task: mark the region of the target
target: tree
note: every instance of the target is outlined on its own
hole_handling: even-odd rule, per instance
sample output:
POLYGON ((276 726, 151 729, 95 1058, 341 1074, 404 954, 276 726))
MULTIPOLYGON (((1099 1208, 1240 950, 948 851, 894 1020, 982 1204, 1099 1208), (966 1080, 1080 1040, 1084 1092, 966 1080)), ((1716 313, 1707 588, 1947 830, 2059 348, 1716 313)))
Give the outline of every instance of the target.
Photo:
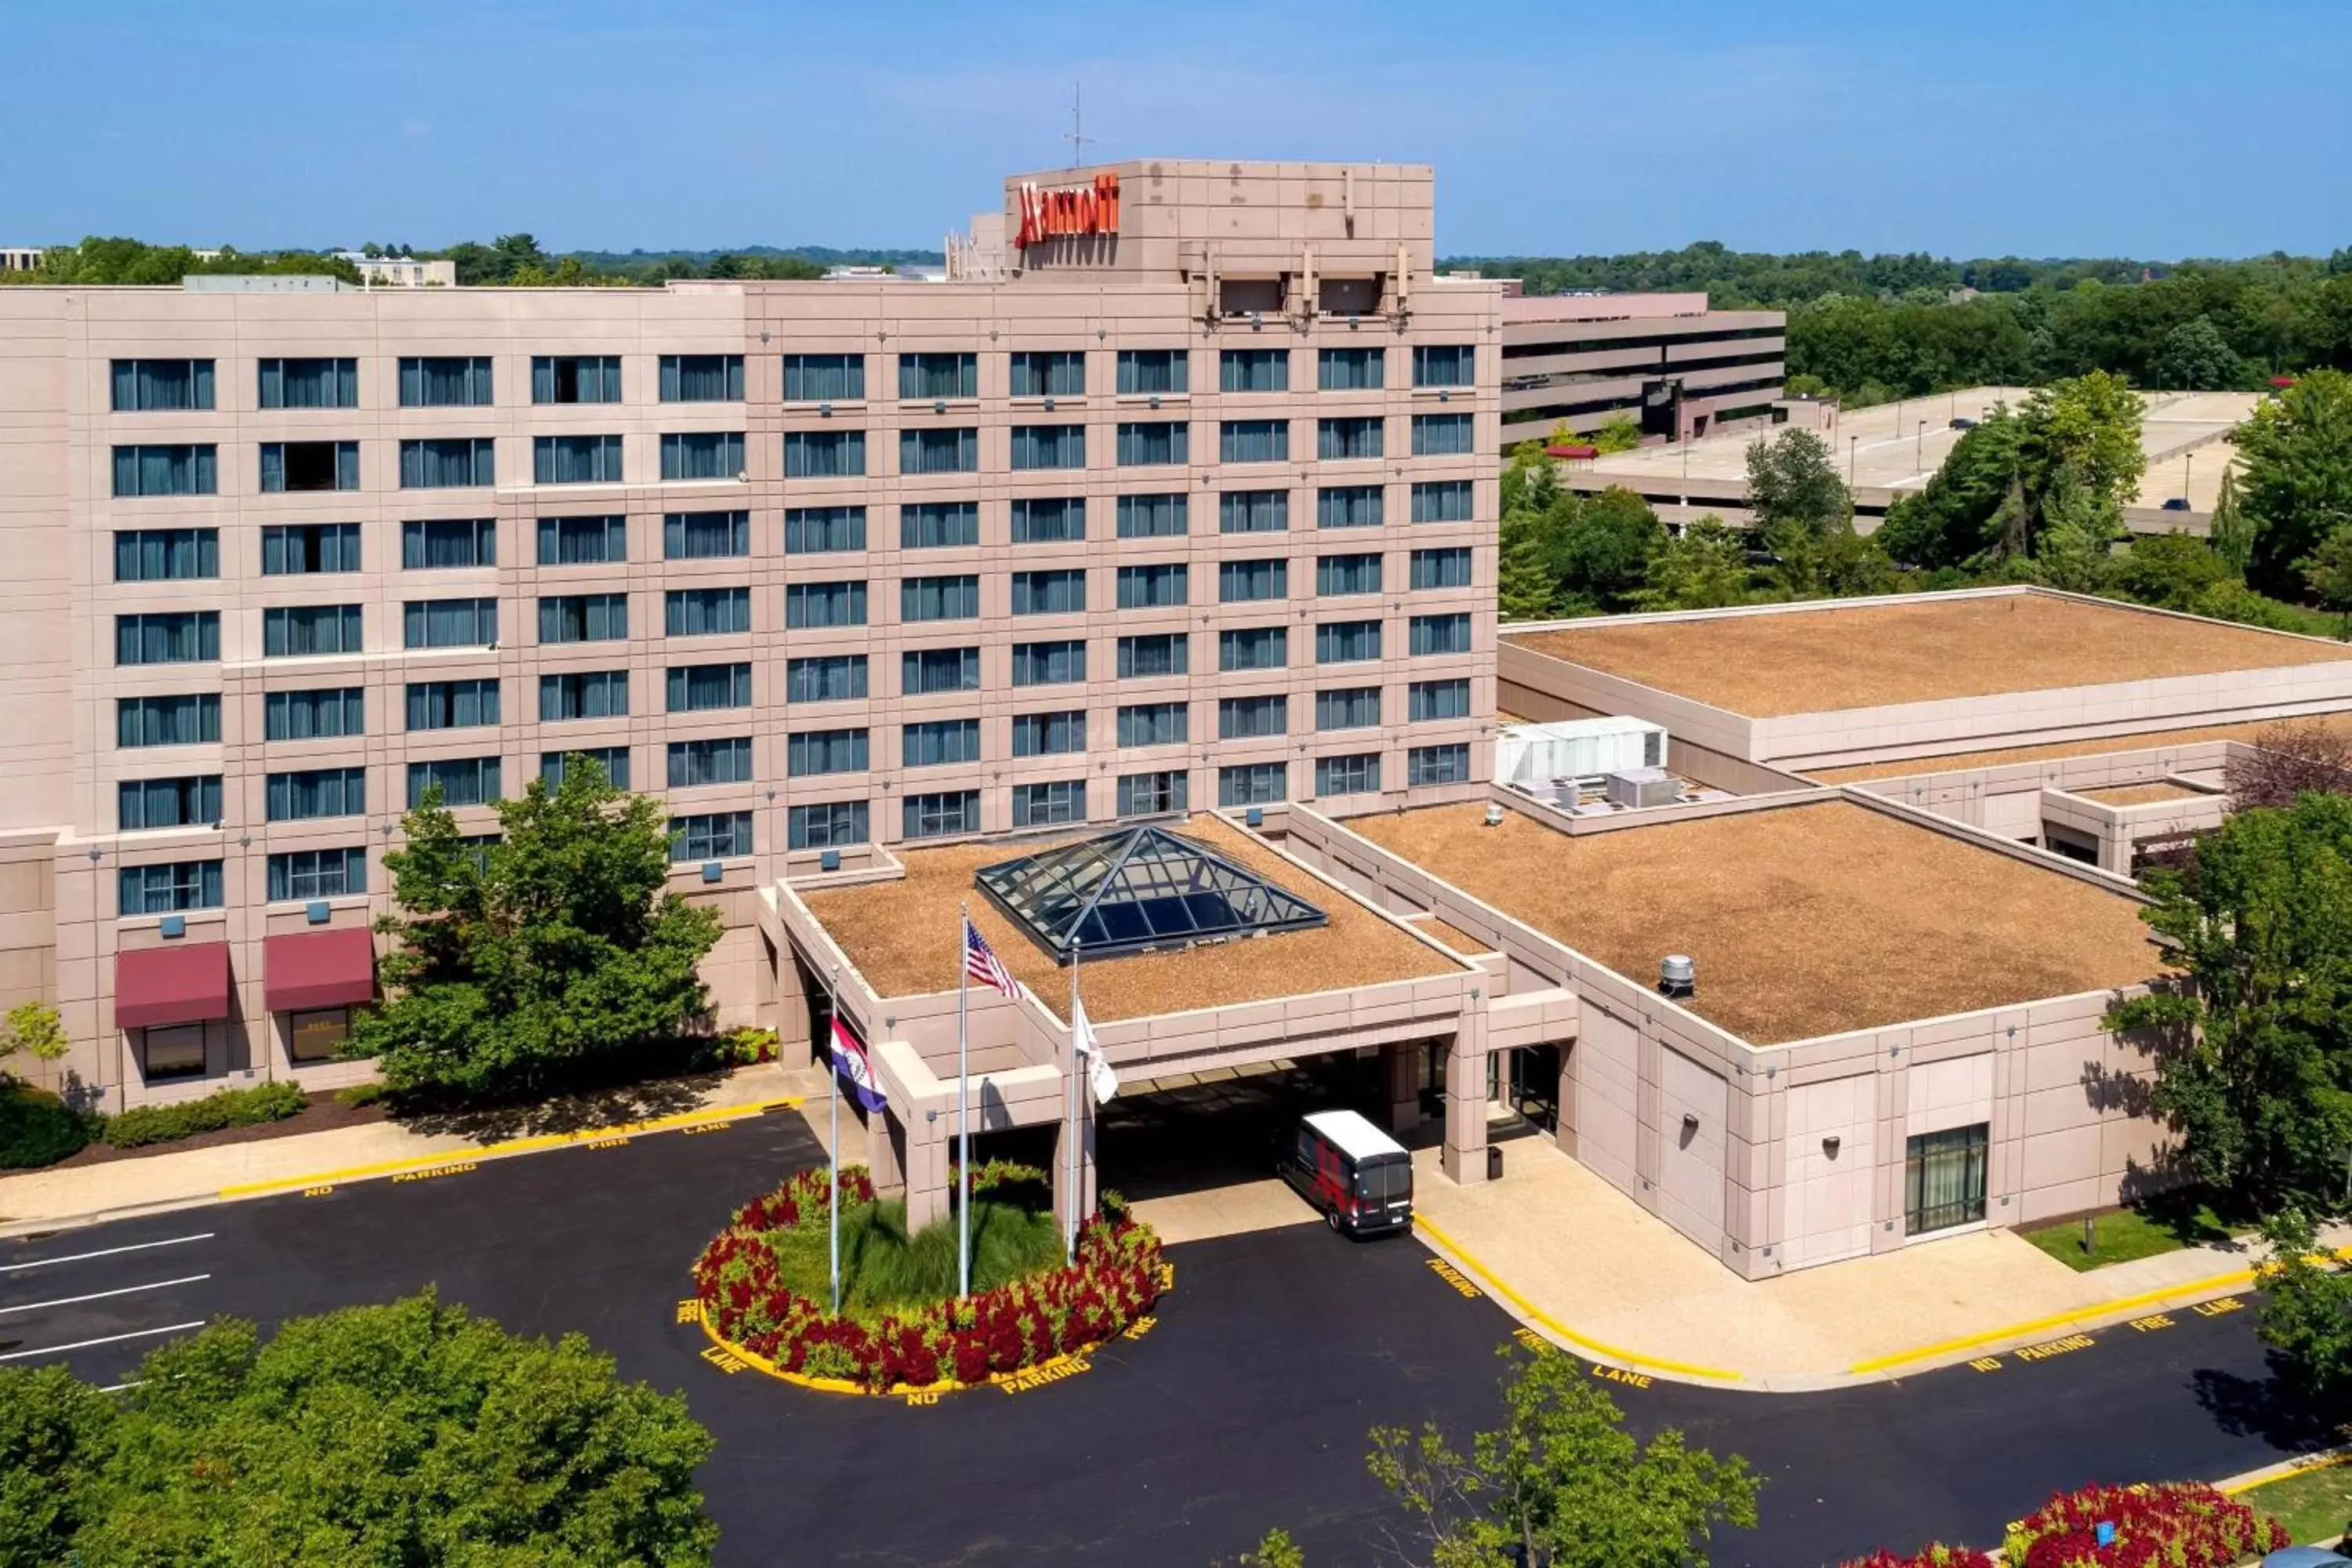
POLYGON ((1586 437, 1586 444, 1591 445, 1603 456, 1634 449, 1643 443, 1640 424, 1633 416, 1620 412, 1608 416, 1595 431, 1586 437))
POLYGON ((1848 524, 1819 535, 1798 524, 1784 524, 1766 539, 1775 562, 1766 575, 1773 597, 1791 599, 1870 595, 1895 593, 1903 586, 1901 574, 1874 537, 1859 537, 1848 524))
POLYGON ((226 1319, 150 1355, 123 1392, 110 1396, 56 1370, 0 1369, 0 1564, 75 1563, 89 1568, 224 1568, 241 1563, 473 1565, 638 1563, 694 1568, 709 1563, 718 1531, 703 1513, 692 1474, 713 1447, 679 1396, 615 1380, 613 1363, 575 1334, 555 1342, 516 1338, 427 1292, 385 1306, 358 1307, 286 1323, 266 1343, 253 1324, 226 1319))
POLYGON ((2213 588, 2237 579, 2227 564, 2208 542, 2181 532, 2137 536, 2126 553, 2114 562, 2108 585, 2136 602, 2179 612, 2195 613, 2201 599, 2213 588))
POLYGON ((2295 1201, 2325 1202, 2341 1188, 2343 1148, 2352 1144, 2352 795, 2304 793, 2284 807, 2241 809, 2199 845, 2188 872, 2150 871, 2147 883, 2156 900, 2141 916, 2168 943, 2162 956, 2179 984, 2111 1010, 2109 1026, 2159 1030, 2153 1106, 2182 1133, 2182 1154, 2191 1173, 2221 1192, 2245 1195, 2266 1208, 2295 1201))
POLYGON ((1613 485, 1596 495, 1570 498, 1543 533, 1540 560, 1552 583, 1554 605, 1568 613, 1613 613, 1627 608, 1645 582, 1649 558, 1666 542, 1665 530, 1648 503, 1636 493, 1613 485))
POLYGON ((2164 338, 2150 367, 2151 384, 2159 387, 2200 390, 2222 389, 2242 385, 2247 379, 2246 365, 2209 317, 2201 314, 2173 328, 2164 338))
POLYGON ((1769 440, 1760 438, 1748 446, 1746 456, 1748 503, 1757 529, 1770 535, 1788 526, 1800 527, 1817 536, 1851 527, 1853 504, 1845 485, 1838 476, 1829 447, 1816 432, 1791 426, 1769 440))
POLYGON ((1875 537, 1896 563, 1930 569, 1980 566, 2002 541, 2002 504, 2016 483, 2021 468, 2021 426, 2017 415, 1997 405, 1974 429, 1965 432, 1919 492, 1897 498, 1875 537))
POLYGON ((2135 492, 2147 461, 2139 436, 2145 404, 2123 378, 2101 370, 2034 390, 2018 410, 2020 466, 2031 509, 2029 535, 2038 535, 2051 491, 2063 481, 2074 487, 2084 506, 2117 520, 2124 502, 2135 492))
POLYGON ((2243 463, 2242 507, 2254 533, 2247 580, 2267 594, 2286 595, 2299 587, 2295 563, 2310 556, 2320 541, 2352 521, 2352 376, 2335 371, 2314 371, 2275 398, 2265 400, 2232 435, 2243 463))
POLYGON ((1645 586, 1631 595, 1634 607, 1646 611, 1725 607, 1748 603, 1754 597, 1747 545, 1743 535, 1710 515, 1688 524, 1681 535, 1663 542, 1647 562, 1645 586))
POLYGON ((1668 1427, 1643 1446, 1622 1430, 1622 1415, 1576 1359, 1550 1350, 1528 1352, 1506 1344, 1505 1425, 1474 1436, 1467 1454, 1455 1449, 1433 1422, 1414 1432, 1395 1426, 1373 1428, 1368 1468, 1412 1518, 1436 1568, 1499 1568, 1507 1563, 1545 1563, 1554 1568, 1706 1568, 1706 1548, 1718 1526, 1754 1529, 1759 1485, 1744 1460, 1688 1447, 1680 1432, 1668 1427))
POLYGON ((571 757, 556 789, 535 778, 522 800, 498 803, 501 837, 487 847, 465 840, 436 788, 404 819, 406 848, 387 855, 397 910, 378 926, 397 940, 379 968, 390 1000, 357 1016, 345 1055, 376 1058, 394 1090, 430 1088, 474 1098, 540 1092, 556 1079, 675 1039, 706 1013, 708 997, 696 968, 721 934, 718 916, 668 890, 669 835, 660 802, 614 789, 592 759, 571 757))
POLYGON ((2323 606, 2337 611, 2343 617, 2339 638, 2352 638, 2352 522, 2335 528, 2315 546, 2311 555, 2297 564, 2307 585, 2323 606))
POLYGON ((2352 1265, 2324 1255, 2314 1221, 2305 1210, 2291 1206, 2265 1219, 2262 1233, 2271 1250, 2258 1275, 2262 1300, 2259 1334, 2285 1363, 2288 1382, 2317 1409, 2342 1408, 2352 1396, 2352 1265))
POLYGON ((2265 726, 2256 732, 2251 747, 2232 748, 2223 772, 2224 787, 2234 810, 2291 806, 2297 796, 2308 793, 2352 795, 2352 736, 2323 721, 2287 721, 2265 726))
MULTIPOLYGON (((57 1009, 44 1002, 26 1002, 9 1010, 0 1026, 0 1063, 20 1050, 43 1062, 61 1058, 71 1047, 57 1009)), ((8 1075, 0 1068, 0 1082, 8 1075)))
POLYGON ((2207 539, 2214 553, 2235 579, 2243 580, 2247 574, 2254 545, 2252 521, 2243 509, 2240 495, 2235 465, 2224 468, 2207 539))

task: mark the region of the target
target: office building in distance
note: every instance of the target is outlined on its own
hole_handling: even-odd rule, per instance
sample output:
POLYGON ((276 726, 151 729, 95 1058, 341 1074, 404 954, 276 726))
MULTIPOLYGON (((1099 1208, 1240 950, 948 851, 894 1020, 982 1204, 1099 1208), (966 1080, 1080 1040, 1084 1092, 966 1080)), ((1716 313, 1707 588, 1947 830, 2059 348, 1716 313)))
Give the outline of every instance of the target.
POLYGON ((1502 445, 1550 437, 1564 423, 1576 435, 1590 434, 1612 418, 1633 417, 1646 441, 1683 442, 1720 432, 1751 429, 1770 424, 1785 381, 1785 314, 1779 310, 1712 310, 1705 293, 1525 295, 1508 279, 1502 305, 1502 445))

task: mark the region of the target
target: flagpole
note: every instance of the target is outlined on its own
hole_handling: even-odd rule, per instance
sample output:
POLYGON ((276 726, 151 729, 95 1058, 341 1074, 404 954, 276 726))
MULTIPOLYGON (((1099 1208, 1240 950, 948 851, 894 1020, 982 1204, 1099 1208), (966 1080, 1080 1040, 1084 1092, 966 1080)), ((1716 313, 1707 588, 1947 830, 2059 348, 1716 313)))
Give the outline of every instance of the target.
POLYGON ((1069 1016, 1071 1037, 1068 1097, 1066 1106, 1066 1262, 1074 1262, 1078 1222, 1078 1172, 1076 1116, 1080 1036, 1079 1011, 1079 944, 1074 931, 1070 940, 1071 1005, 1069 1016))
POLYGON ((829 1184, 829 1241, 832 1313, 838 1317, 841 1308, 839 1221, 839 1086, 840 1066, 837 1045, 838 1014, 837 964, 832 969, 829 994, 830 1023, 835 1034, 827 1040, 827 1053, 831 1090, 829 1152, 831 1173, 829 1184))
POLYGON ((958 1271, 960 1299, 968 1299, 971 1292, 971 1160, 969 1112, 967 982, 971 960, 968 903, 960 903, 961 926, 959 934, 957 1026, 958 1030, 958 1124, 959 1208, 958 1271))

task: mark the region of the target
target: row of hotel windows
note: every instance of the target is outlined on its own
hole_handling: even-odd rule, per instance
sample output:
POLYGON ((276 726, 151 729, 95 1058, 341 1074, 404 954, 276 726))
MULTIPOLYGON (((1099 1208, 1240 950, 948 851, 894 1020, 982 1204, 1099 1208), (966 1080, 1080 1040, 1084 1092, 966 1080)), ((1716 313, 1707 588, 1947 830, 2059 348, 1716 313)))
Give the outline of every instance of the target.
MULTIPOLYGON (((218 450, 215 444, 118 445, 112 448, 112 494, 119 499, 218 494, 218 450)), ((260 493, 338 492, 360 489, 359 442, 321 440, 260 444, 260 493)), ((488 487, 497 484, 494 437, 403 439, 399 444, 399 489, 409 489, 488 487)), ((541 485, 625 483, 621 435, 534 436, 532 483, 541 485)), ((737 479, 745 473, 745 435, 740 432, 664 433, 660 438, 660 478, 664 482, 737 479)), ((785 479, 867 478, 866 431, 849 429, 787 432, 782 440, 785 479)), ((900 431, 898 471, 908 476, 980 472, 980 430, 961 426, 900 431)), ((1085 424, 1012 426, 1008 463, 1011 471, 1080 471, 1087 467, 1085 424)), ((1116 426, 1116 464, 1121 468, 1185 465, 1191 461, 1188 421, 1122 421, 1116 426)), ((1221 420, 1218 461, 1236 465, 1289 461, 1290 421, 1268 418, 1221 420)), ((1316 458, 1333 462, 1385 456, 1385 419, 1378 416, 1319 418, 1316 458)), ((1410 450, 1414 457, 1461 456, 1474 452, 1473 415, 1412 415, 1410 450)))
MULTIPOLYGON (((115 412, 207 411, 215 409, 215 360, 142 358, 110 362, 110 401, 115 412)), ((266 358, 257 362, 257 403, 263 410, 358 407, 358 361, 352 357, 266 358)), ((398 398, 402 408, 488 406, 495 404, 493 362, 489 356, 414 356, 398 359, 398 398)), ((530 362, 532 405, 617 404, 622 401, 620 355, 540 355, 530 362)), ((663 403, 741 402, 745 397, 744 355, 709 353, 658 355, 658 399, 663 403)), ((788 402, 857 402, 866 397, 866 355, 837 353, 782 355, 783 399, 788 402)), ((979 395, 978 354, 966 352, 898 354, 898 397, 905 401, 976 398, 979 395)), ((1083 396, 1086 391, 1086 354, 1081 351, 1021 351, 1007 356, 1010 396, 1083 396)), ((1189 349, 1118 350, 1115 390, 1124 395, 1180 395, 1189 394, 1189 349)), ((1220 356, 1219 390, 1227 393, 1278 393, 1289 390, 1290 351, 1284 349, 1224 350, 1220 356)), ((1360 346, 1317 350, 1318 390, 1378 390, 1385 387, 1387 351, 1360 346)), ((1475 384, 1475 347, 1465 344, 1412 347, 1412 384, 1418 388, 1456 388, 1475 384)))

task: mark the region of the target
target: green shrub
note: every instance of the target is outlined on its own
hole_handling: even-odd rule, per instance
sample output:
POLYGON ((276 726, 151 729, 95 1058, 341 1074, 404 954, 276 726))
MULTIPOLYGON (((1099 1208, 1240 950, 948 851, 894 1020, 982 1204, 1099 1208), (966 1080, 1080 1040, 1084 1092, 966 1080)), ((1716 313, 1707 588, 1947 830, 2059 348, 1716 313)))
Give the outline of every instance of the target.
POLYGON ((392 1092, 389 1085, 379 1079, 352 1085, 336 1091, 335 1098, 340 1102, 352 1107, 364 1107, 386 1100, 392 1092))
POLYGON ((298 1085, 282 1080, 264 1083, 249 1089, 226 1089, 199 1100, 171 1104, 137 1107, 107 1120, 105 1140, 115 1148, 125 1149, 172 1142, 226 1128, 257 1124, 294 1116, 306 1108, 309 1097, 298 1085))
POLYGON ((26 1169, 52 1164, 77 1152, 97 1135, 99 1119, 89 1113, 73 1110, 54 1094, 23 1086, 0 1082, 0 1169, 26 1169))

